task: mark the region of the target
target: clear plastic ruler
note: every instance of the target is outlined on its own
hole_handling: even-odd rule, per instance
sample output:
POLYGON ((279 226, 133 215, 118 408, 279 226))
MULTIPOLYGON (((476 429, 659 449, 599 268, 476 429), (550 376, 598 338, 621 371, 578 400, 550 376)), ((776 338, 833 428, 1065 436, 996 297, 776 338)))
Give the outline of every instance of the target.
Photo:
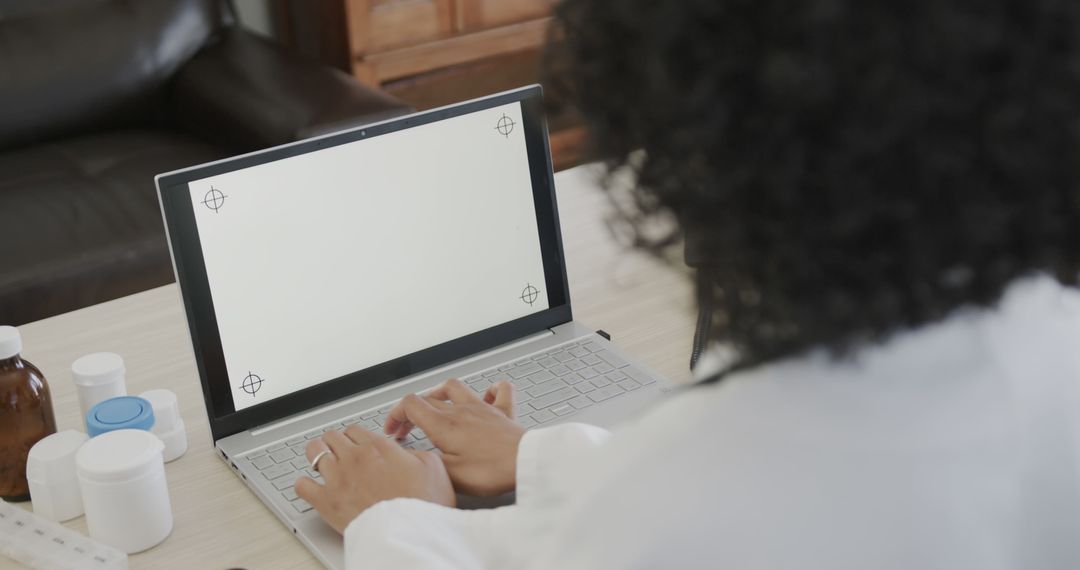
POLYGON ((44 570, 115 570, 128 568, 127 554, 82 535, 61 525, 0 500, 0 554, 32 568, 44 570))

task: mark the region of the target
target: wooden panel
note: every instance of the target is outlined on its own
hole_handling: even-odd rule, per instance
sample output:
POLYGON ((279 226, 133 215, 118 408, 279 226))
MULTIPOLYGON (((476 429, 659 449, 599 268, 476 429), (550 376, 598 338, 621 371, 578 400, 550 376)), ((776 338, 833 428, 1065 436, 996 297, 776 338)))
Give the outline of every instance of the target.
POLYGON ((412 45, 445 37, 452 33, 451 0, 376 0, 371 7, 367 31, 366 54, 399 47, 412 45))
POLYGON ((541 18, 548 16, 557 0, 458 0, 457 4, 456 25, 459 31, 474 31, 541 18))
POLYGON ((421 45, 369 55, 354 64, 354 73, 359 77, 374 77, 380 82, 408 76, 435 69, 477 60, 499 54, 539 47, 546 41, 551 17, 431 42, 421 45))
POLYGON ((345 11, 349 42, 350 52, 353 58, 361 57, 366 53, 368 44, 368 35, 371 7, 368 0, 346 0, 345 11))

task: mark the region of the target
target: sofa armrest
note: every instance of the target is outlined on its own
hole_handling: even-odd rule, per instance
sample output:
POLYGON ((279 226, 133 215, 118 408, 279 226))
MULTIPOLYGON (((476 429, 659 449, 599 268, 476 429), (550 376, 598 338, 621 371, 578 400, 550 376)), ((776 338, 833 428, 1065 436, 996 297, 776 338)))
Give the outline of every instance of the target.
POLYGON ((260 37, 237 28, 228 28, 222 32, 219 41, 209 44, 179 71, 170 83, 168 95, 174 118, 180 126, 202 139, 244 151, 273 146, 331 131, 366 124, 412 112, 409 106, 380 91, 364 86, 346 74, 286 50, 260 37))

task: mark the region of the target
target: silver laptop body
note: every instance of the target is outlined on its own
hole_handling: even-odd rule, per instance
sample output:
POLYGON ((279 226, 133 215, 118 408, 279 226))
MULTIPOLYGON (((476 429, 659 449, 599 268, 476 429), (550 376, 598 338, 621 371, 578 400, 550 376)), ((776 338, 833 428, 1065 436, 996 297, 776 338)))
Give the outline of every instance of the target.
MULTIPOLYGON (((507 379, 516 386, 517 418, 529 429, 573 421, 609 427, 634 415, 672 387, 595 331, 572 319, 540 88, 534 86, 157 176, 156 181, 171 252, 184 303, 213 437, 220 457, 323 564, 331 568, 344 568, 343 541, 292 488, 298 475, 315 476, 304 454, 306 443, 327 431, 354 424, 378 432, 391 406, 406 394, 425 391, 450 378, 459 378, 481 394, 494 382, 507 379), (430 176, 440 184, 427 198, 441 202, 462 234, 474 233, 471 249, 457 246, 445 235, 400 236, 400 250, 390 235, 372 256, 320 259, 323 250, 345 251, 349 245, 319 246, 340 234, 360 240, 365 229, 334 230, 310 224, 309 212, 332 218, 358 196, 379 197, 398 190, 387 186, 331 188, 344 177, 318 179, 339 167, 345 172, 371 158, 371 178, 389 180, 423 175, 394 164, 426 156, 436 163, 454 152, 462 153, 430 176), (430 292, 451 296, 445 301, 394 296, 404 285, 403 275, 423 274, 429 262, 417 247, 443 248, 442 261, 467 266, 491 264, 491 271, 456 276, 449 285, 432 284, 430 292), (451 337, 413 338, 429 333, 426 325, 413 336, 395 320, 360 325, 320 340, 318 330, 337 327, 353 308, 362 315, 377 314, 385 304, 404 316, 401 321, 447 328, 451 337), (356 282, 357 296, 318 295, 351 276, 333 276, 373 257, 385 260, 385 267, 368 266, 356 282), (346 347, 350 330, 408 348, 401 354, 370 340, 355 347, 365 360, 346 347), (289 202, 280 195, 306 199, 291 179, 312 180, 317 189, 305 195, 316 204, 289 202), (485 241, 484 223, 504 224, 492 239, 524 244, 520 247, 485 241), (458 328, 438 317, 443 311, 484 329, 458 328), (456 307, 455 299, 475 295, 477 311, 456 307), (491 170, 459 165, 470 160, 494 160, 491 170), (327 272, 326 281, 295 275, 314 268, 327 272), (501 269, 524 276, 496 284, 501 269), (515 194, 516 206, 485 207, 515 194), (396 275, 398 283, 375 282, 371 276, 396 275), (411 314, 413 303, 429 307, 422 315, 411 314), (504 218, 526 220, 527 232, 504 218), (533 208, 536 226, 528 224, 527 207, 533 208), (344 201, 341 207, 322 198, 344 201), (424 156, 425 147, 440 151, 424 156)), ((416 449, 434 449, 427 437, 417 429, 401 444, 416 449)), ((403 211, 379 210, 382 217, 424 216, 422 203, 403 211)), ((462 504, 483 507, 484 501, 463 499, 462 504)), ((417 198, 402 195, 401 204, 417 198)))

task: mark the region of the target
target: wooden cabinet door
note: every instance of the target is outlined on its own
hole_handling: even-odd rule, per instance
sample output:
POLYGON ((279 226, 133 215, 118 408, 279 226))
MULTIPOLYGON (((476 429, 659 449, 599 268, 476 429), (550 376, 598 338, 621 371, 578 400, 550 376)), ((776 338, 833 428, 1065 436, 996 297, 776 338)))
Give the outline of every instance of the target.
POLYGON ((458 0, 456 8, 456 26, 458 31, 466 32, 480 30, 535 19, 543 18, 549 15, 557 0, 458 0))
POLYGON ((348 0, 347 5, 351 47, 354 57, 414 45, 447 37, 453 33, 452 0, 348 0))

